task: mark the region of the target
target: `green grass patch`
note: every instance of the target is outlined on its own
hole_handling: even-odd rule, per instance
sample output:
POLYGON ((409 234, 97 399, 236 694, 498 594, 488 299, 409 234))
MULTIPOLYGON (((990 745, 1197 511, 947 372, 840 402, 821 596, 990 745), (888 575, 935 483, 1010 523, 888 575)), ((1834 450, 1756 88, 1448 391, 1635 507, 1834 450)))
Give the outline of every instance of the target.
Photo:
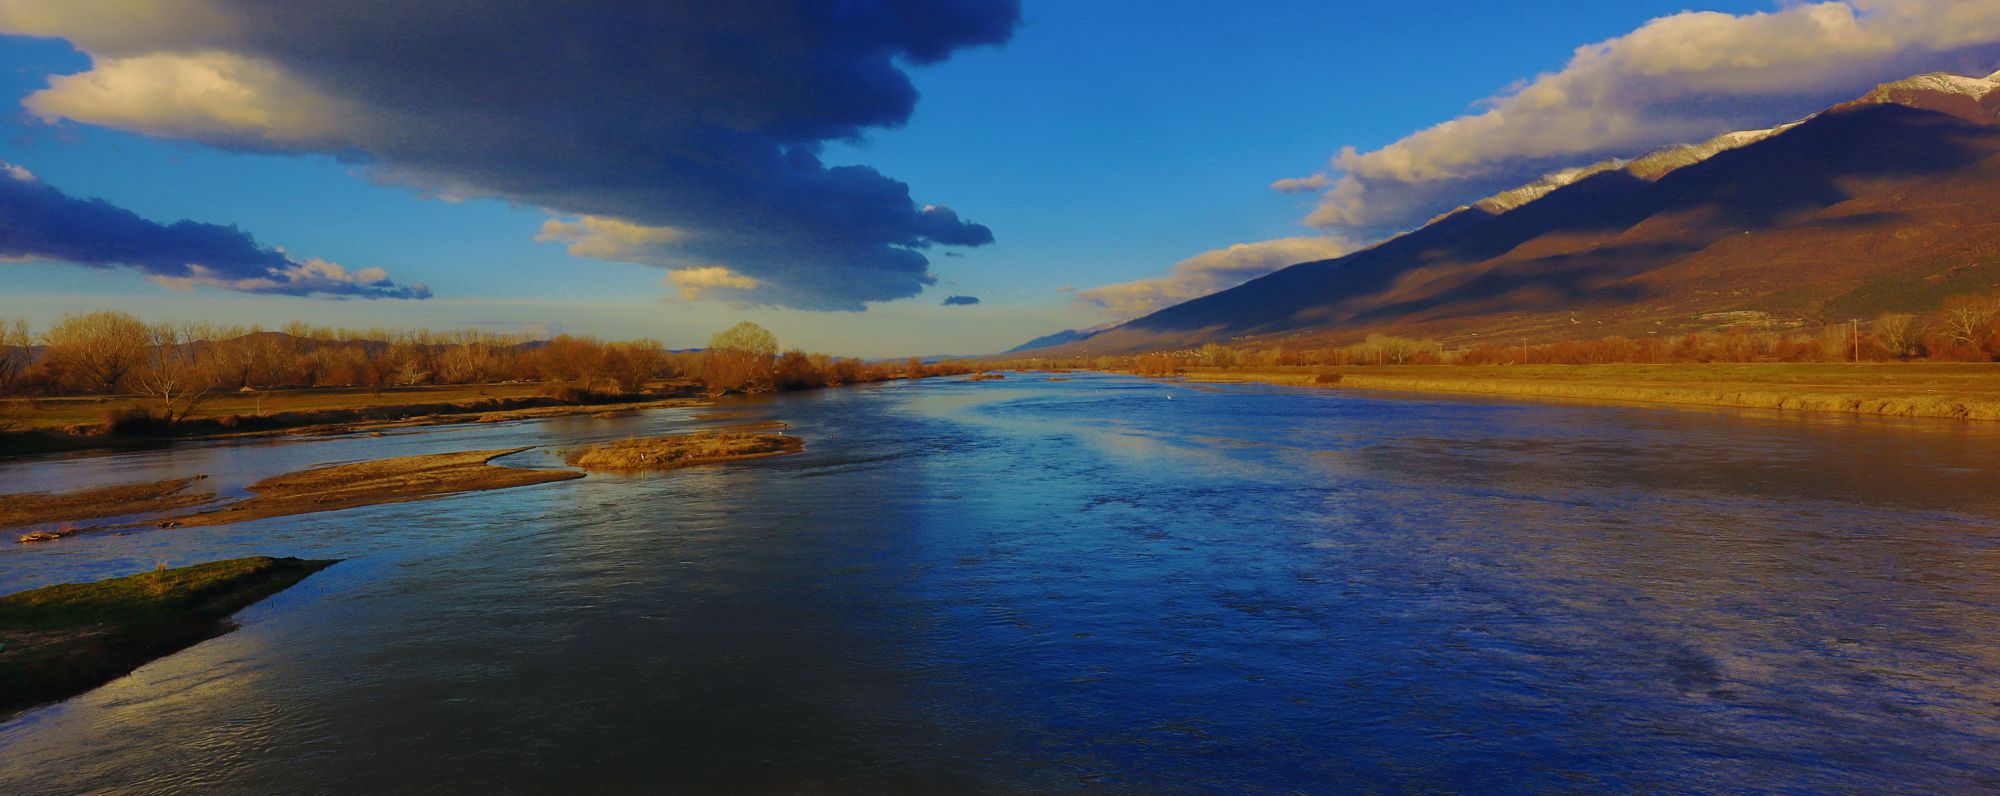
POLYGON ((84 584, 62 584, 0 597, 0 716, 10 715, 28 707, 73 696, 128 673, 146 663, 228 631, 229 616, 337 562, 291 558, 252 557, 167 569, 84 584))
POLYGON ((1968 294, 1986 294, 2000 283, 2000 262, 1942 270, 1928 277, 1898 276, 1874 281, 1828 300, 1821 315, 1828 318, 1870 318, 1887 313, 1923 314, 1936 309, 1949 297, 1968 294))
POLYGON ((1828 290, 1816 285, 1805 285, 1785 289, 1766 294, 1753 303, 1754 306, 1743 306, 1738 309, 1755 309, 1795 316, 1806 314, 1826 301, 1828 290))

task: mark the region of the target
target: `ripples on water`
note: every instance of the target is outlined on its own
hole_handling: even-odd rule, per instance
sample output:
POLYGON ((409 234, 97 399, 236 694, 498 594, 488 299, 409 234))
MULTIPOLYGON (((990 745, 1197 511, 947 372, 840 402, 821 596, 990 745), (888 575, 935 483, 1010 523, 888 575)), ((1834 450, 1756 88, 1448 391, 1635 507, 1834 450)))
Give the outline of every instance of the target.
MULTIPOLYGON (((348 559, 240 616, 243 627, 71 701, 0 725, 0 792, 215 790, 239 792, 1116 790, 1157 791, 1977 790, 2000 788, 1999 501, 2000 430, 1972 424, 1372 396, 1253 387, 1203 390, 1100 376, 1053 384, 1017 377, 1006 382, 888 384, 744 405, 808 437, 807 454, 743 466, 580 481, 223 527, 102 536, 0 551, 0 592, 239 555, 268 554, 348 559)), ((331 461, 517 445, 565 445, 694 427, 700 414, 670 409, 625 419, 580 418, 280 444, 222 445, 0 465, 0 481, 45 489, 207 472, 225 493, 267 475, 331 461)), ((546 451, 511 463, 554 467, 546 451)))

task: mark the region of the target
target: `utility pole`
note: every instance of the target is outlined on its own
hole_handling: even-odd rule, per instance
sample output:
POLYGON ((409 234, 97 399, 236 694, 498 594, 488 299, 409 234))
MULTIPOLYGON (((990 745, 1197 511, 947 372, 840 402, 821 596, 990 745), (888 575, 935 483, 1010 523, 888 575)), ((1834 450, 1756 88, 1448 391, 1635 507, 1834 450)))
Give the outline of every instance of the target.
POLYGON ((1858 363, 1859 359, 1858 319, 1851 319, 1852 328, 1853 350, 1853 362, 1858 363))

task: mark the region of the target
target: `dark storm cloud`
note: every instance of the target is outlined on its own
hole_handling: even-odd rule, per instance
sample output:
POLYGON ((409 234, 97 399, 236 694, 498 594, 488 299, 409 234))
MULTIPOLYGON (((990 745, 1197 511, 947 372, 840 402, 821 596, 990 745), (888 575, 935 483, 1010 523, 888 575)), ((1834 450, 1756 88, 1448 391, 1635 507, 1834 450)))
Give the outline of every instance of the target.
POLYGON ((570 216, 603 217, 661 230, 660 241, 620 258, 681 268, 723 265, 760 283, 734 299, 814 309, 863 309, 863 302, 909 297, 933 282, 923 249, 990 244, 992 232, 944 207, 913 201, 907 185, 865 166, 825 166, 818 157, 824 144, 907 122, 918 98, 903 65, 935 63, 962 48, 1006 42, 1018 22, 1018 0, 668 0, 646 3, 552 3, 539 0, 301 3, 276 0, 176 0, 188 6, 179 17, 211 20, 196 26, 167 18, 117 19, 48 7, 34 18, 0 16, 0 29, 67 37, 95 58, 91 81, 58 79, 27 103, 36 114, 201 141, 233 149, 324 152, 372 167, 379 177, 457 196, 496 196, 570 216), (149 76, 185 70, 232 88, 190 100, 165 90, 149 76))
POLYGON ((0 257, 12 260, 56 261, 98 268, 122 267, 136 270, 167 286, 185 289, 199 285, 264 294, 421 299, 431 295, 423 285, 397 285, 377 268, 350 272, 338 265, 317 260, 296 261, 280 250, 262 247, 247 233, 235 227, 184 220, 163 225, 98 199, 75 199, 37 179, 16 165, 0 163, 0 257))
POLYGON ((960 295, 953 295, 943 299, 942 306, 967 306, 980 304, 981 300, 977 297, 960 295))

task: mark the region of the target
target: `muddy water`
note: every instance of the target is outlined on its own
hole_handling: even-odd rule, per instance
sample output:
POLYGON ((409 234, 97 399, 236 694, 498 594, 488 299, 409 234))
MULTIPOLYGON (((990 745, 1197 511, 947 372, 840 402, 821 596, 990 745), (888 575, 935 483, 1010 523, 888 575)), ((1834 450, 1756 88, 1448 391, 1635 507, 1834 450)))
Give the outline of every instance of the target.
MULTIPOLYGON (((665 475, 610 477, 222 527, 143 532, 0 549, 0 592, 240 555, 275 554, 347 560, 239 616, 242 627, 83 696, 0 724, 0 792, 739 792, 1218 791, 1993 790, 2000 782, 2000 429, 1973 424, 1169 385, 1103 376, 1052 384, 1019 375, 1003 382, 894 384, 819 392, 734 408, 791 423, 810 443, 804 455, 665 475)), ((576 418, 324 440, 214 445, 0 464, 4 492, 205 474, 225 494, 269 474, 363 458, 539 444, 512 465, 561 466, 546 449, 717 423, 687 409, 621 418, 576 418)))

